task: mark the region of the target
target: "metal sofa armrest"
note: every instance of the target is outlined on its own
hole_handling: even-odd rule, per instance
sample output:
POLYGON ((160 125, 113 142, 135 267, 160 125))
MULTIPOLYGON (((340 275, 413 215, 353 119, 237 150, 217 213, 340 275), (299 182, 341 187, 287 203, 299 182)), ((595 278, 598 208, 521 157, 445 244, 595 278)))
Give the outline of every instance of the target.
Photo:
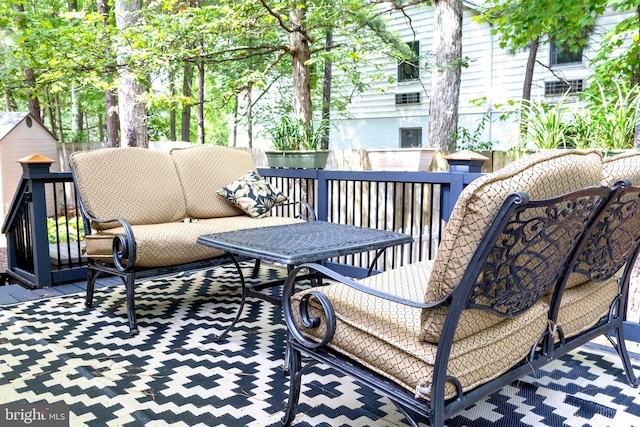
POLYGON ((306 210, 307 214, 306 215, 302 212, 294 216, 297 218, 300 218, 306 221, 317 221, 317 216, 314 209, 309 203, 302 201, 293 201, 291 202, 287 202, 277 205, 277 207, 282 207, 299 205, 306 210))
POLYGON ((450 302, 451 295, 434 303, 427 303, 408 299, 374 289, 346 277, 320 264, 307 263, 294 268, 288 275, 283 288, 282 304, 285 321, 290 332, 300 344, 308 348, 320 348, 332 340, 335 331, 336 321, 334 309, 328 297, 321 291, 321 287, 312 290, 303 296, 299 307, 300 311, 299 315, 304 328, 313 329, 320 327, 320 319, 316 317, 310 318, 308 311, 308 302, 313 295, 321 305, 327 322, 325 335, 321 341, 317 342, 307 339, 299 328, 295 320, 291 299, 295 293, 295 284, 301 271, 306 269, 310 273, 318 273, 339 283, 365 293, 393 302, 416 308, 425 309, 434 308, 450 302))
POLYGON ((133 231, 129 221, 123 218, 117 218, 106 220, 97 219, 92 217, 83 209, 83 218, 85 218, 85 229, 91 230, 87 227, 87 223, 93 222, 96 223, 106 223, 119 222, 124 231, 124 235, 116 235, 113 240, 112 249, 113 263, 119 271, 124 272, 131 270, 135 266, 136 254, 136 243, 133 231))
POLYGON ((134 267, 136 258, 136 241, 130 223, 125 218, 101 219, 92 216, 88 211, 81 196, 74 169, 72 164, 70 164, 75 190, 77 196, 78 202, 84 225, 85 235, 90 235, 92 231, 91 223, 105 224, 108 223, 119 222, 125 232, 124 235, 117 235, 114 239, 112 245, 112 250, 113 262, 117 269, 122 272, 126 272, 134 267))

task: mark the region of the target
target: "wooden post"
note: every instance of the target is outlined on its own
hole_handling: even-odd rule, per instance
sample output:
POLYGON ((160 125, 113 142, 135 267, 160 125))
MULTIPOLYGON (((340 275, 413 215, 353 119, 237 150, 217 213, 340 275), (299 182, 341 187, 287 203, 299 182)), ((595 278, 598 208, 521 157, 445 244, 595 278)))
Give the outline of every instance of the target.
POLYGON ((27 190, 31 195, 31 203, 29 203, 29 216, 31 223, 31 238, 33 246, 34 278, 34 283, 37 288, 42 288, 52 286, 52 280, 48 238, 47 219, 47 212, 45 186, 44 178, 50 174, 50 166, 55 161, 39 154, 34 154, 18 160, 22 165, 23 171, 23 178, 28 180, 27 190))

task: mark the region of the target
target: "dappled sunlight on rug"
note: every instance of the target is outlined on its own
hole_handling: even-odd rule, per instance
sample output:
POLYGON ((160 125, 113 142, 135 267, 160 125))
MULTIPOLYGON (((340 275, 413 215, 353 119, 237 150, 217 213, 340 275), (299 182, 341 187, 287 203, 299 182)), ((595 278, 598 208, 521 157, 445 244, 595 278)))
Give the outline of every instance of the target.
MULTIPOLYGON (((222 266, 212 270, 185 273, 139 284, 136 289, 140 335, 128 337, 123 285, 96 291, 94 308, 84 308, 84 295, 74 295, 5 306, 0 309, 0 403, 64 403, 71 406, 71 426, 138 426, 153 425, 258 427, 279 425, 287 395, 288 380, 282 370, 286 331, 279 307, 250 297, 241 319, 221 343, 214 342, 214 336, 225 328, 236 314, 240 298, 237 270, 222 266)), ((583 348, 491 396, 448 421, 448 426, 640 426, 640 398, 638 390, 627 386, 618 357, 605 351, 583 348)), ((402 416, 389 401, 341 374, 317 365, 306 376, 295 426, 404 426, 402 416)), ((282 270, 262 266, 260 278, 250 279, 251 264, 246 264, 244 272, 248 280, 265 281, 283 274, 282 270)))

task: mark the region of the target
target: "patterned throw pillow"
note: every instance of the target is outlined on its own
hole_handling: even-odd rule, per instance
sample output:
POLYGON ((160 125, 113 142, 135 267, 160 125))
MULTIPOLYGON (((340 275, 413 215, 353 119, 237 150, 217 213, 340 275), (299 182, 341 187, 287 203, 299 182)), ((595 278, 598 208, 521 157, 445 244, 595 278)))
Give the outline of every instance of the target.
POLYGON ((225 187, 218 190, 216 193, 226 198, 237 206, 253 218, 261 218, 274 206, 288 200, 285 195, 273 187, 255 171, 250 171, 242 177, 225 187))

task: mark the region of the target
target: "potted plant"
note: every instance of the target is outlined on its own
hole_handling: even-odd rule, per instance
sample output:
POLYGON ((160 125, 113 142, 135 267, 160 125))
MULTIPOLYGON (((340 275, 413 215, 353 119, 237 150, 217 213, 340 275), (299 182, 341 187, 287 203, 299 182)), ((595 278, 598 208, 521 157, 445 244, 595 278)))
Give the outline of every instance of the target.
POLYGON ((305 123, 298 119, 290 115, 282 115, 279 122, 266 130, 269 135, 273 144, 274 150, 265 152, 269 166, 273 168, 289 167, 290 168, 298 168, 321 169, 325 167, 329 151, 320 149, 324 127, 322 124, 315 129, 312 123, 305 123))
POLYGON ((427 171, 431 170, 432 160, 436 150, 418 147, 413 147, 409 148, 397 148, 375 149, 367 149, 367 153, 372 170, 389 171, 427 171))

